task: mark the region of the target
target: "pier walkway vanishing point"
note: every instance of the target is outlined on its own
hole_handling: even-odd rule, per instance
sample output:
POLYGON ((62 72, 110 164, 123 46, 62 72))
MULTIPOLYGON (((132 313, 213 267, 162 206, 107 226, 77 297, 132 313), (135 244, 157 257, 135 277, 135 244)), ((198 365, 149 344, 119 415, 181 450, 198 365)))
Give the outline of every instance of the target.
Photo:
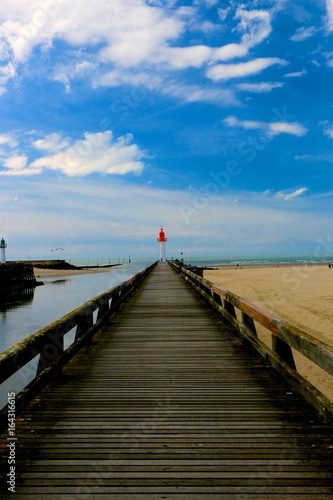
POLYGON ((16 423, 16 466, 18 473, 14 499, 97 499, 101 497, 119 499, 193 499, 202 498, 263 499, 312 499, 333 498, 332 447, 332 426, 324 424, 308 404, 290 388, 271 366, 168 265, 159 264, 121 311, 93 337, 93 341, 82 349, 65 367, 60 378, 43 390, 19 417, 16 423))

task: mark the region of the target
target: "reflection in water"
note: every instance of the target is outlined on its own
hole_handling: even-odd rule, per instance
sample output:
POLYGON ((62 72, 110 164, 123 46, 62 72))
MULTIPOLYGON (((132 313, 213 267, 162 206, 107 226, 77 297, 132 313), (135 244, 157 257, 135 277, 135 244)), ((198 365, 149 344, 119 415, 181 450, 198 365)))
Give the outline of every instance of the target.
POLYGON ((90 300, 132 276, 148 266, 151 262, 123 265, 103 272, 90 274, 74 275, 64 277, 48 278, 43 279, 44 286, 39 286, 35 289, 24 290, 23 295, 10 298, 10 302, 0 305, 0 353, 32 334, 52 323, 90 300))
POLYGON ((14 308, 23 307, 32 302, 34 297, 35 288, 21 288, 17 288, 7 289, 0 289, 0 311, 8 311, 14 308))
POLYGON ((47 283, 49 285, 57 285, 65 283, 66 282, 71 280, 65 279, 57 279, 57 280, 47 283))

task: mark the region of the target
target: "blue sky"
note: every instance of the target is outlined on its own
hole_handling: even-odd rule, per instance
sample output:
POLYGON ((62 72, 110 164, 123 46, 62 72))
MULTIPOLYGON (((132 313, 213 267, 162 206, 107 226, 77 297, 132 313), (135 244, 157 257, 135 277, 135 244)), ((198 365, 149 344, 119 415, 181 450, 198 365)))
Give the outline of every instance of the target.
POLYGON ((158 256, 157 235, 162 224, 168 236, 167 256, 192 255, 276 255, 305 254, 314 256, 332 254, 333 134, 332 90, 333 86, 333 0, 254 0, 242 3, 237 1, 81 0, 2 0, 0 10, 0 232, 8 242, 7 259, 46 258, 80 258, 136 256, 158 256), (56 254, 52 248, 65 248, 56 254))

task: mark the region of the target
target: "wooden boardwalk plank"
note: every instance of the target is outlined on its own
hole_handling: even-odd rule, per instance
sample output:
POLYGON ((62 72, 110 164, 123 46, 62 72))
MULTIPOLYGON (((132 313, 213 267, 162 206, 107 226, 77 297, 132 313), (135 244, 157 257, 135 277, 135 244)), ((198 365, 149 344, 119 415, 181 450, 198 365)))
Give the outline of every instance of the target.
MULTIPOLYGON (((84 348, 69 364, 58 381, 45 389, 29 406, 16 424, 18 476, 15 498, 26 499, 39 497, 54 499, 95 499, 103 496, 117 499, 206 498, 306 499, 333 498, 333 479, 332 466, 333 448, 332 427, 324 425, 311 408, 287 386, 273 370, 167 265, 159 265, 119 315, 96 335, 91 345, 84 348)), ((6 463, 1 472, 6 473, 6 463)))

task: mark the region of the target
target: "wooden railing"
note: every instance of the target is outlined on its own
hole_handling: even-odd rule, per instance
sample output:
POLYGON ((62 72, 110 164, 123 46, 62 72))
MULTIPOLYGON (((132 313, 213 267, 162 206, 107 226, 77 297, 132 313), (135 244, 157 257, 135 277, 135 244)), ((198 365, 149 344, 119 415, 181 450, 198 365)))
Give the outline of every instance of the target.
POLYGON ((267 361, 296 389, 301 393, 306 400, 316 408, 318 412, 329 421, 333 421, 333 404, 322 392, 301 375, 297 370, 292 349, 296 350, 328 374, 333 376, 333 349, 303 330, 276 315, 266 311, 231 292, 204 279, 183 266, 171 261, 169 264, 222 314, 224 318, 236 328, 242 335, 246 337, 267 361), (256 323, 262 326, 272 334, 272 349, 258 337, 256 323), (237 318, 236 310, 239 310, 241 319, 237 318))
POLYGON ((0 354, 0 393, 2 397, 0 416, 0 433, 5 427, 8 419, 7 412, 7 394, 14 392, 16 397, 16 413, 21 411, 51 379, 55 378, 62 368, 78 351, 100 328, 105 321, 112 315, 156 265, 156 262, 132 277, 93 299, 50 325, 42 329, 0 354))

